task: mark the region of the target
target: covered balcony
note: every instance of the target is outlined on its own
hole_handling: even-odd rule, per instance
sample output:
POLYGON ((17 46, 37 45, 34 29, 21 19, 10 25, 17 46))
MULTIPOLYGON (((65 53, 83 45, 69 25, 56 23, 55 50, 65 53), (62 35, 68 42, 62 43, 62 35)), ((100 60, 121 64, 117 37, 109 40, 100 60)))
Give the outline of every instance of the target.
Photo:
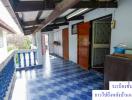
MULTIPOLYGON (((3 15, 0 15, 0 100, 92 100, 93 96, 93 90, 108 90, 109 92, 110 81, 131 81, 132 79, 131 68, 132 70, 132 34, 129 33, 132 31, 131 25, 132 26, 131 20, 132 16, 131 12, 132 8, 132 0, 65 0, 0 0, 0 13, 3 15), (31 37, 31 42, 29 48, 16 48, 8 52, 7 47, 8 47, 7 42, 11 43, 11 39, 7 41, 7 36, 9 33, 14 34, 20 34, 31 37)), ((17 39, 16 44, 21 42, 23 37, 17 39)), ((12 34, 12 40, 15 40, 15 36, 12 34)))

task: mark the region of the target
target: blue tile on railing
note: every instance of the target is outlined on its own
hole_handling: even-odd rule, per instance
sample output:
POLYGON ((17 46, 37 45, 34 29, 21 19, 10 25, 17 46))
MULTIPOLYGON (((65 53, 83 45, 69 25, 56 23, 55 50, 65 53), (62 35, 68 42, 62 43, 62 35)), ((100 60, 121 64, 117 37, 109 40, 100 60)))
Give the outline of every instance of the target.
POLYGON ((2 70, 0 73, 0 100, 4 100, 2 99, 6 96, 6 92, 8 91, 9 84, 10 86, 11 79, 12 79, 15 68, 14 63, 14 57, 13 57, 2 70))

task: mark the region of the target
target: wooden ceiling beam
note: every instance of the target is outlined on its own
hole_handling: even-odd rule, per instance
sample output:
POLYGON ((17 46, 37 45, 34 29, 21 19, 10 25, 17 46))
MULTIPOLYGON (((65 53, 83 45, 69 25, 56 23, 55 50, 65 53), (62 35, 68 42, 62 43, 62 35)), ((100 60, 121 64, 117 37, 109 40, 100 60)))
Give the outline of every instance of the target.
POLYGON ((51 3, 50 5, 50 3, 46 4, 45 5, 44 1, 21 1, 17 3, 15 7, 15 12, 19 12, 30 11, 35 11, 48 10, 52 10, 56 7, 53 6, 56 5, 51 3))
POLYGON ((41 32, 53 31, 51 30, 55 29, 58 29, 60 27, 58 26, 48 26, 41 30, 41 32))
MULTIPOLYGON (((54 0, 44 0, 43 2, 43 6, 47 8, 47 6, 48 8, 50 3, 50 7, 54 8, 55 6, 54 0)), ((39 20, 43 12, 42 9, 41 12, 40 10, 37 16, 36 19, 37 22, 39 20)))
POLYGON ((31 26, 33 27, 24 28, 24 35, 28 35, 32 34, 37 27, 38 26, 31 26))
POLYGON ((36 28, 36 30, 32 33, 37 33, 35 32, 39 31, 45 27, 57 18, 63 13, 70 8, 78 3, 80 0, 69 0, 69 2, 66 1, 68 0, 64 0, 56 6, 54 11, 44 20, 38 28, 36 28))
POLYGON ((52 22, 55 23, 59 23, 66 22, 67 21, 66 17, 61 17, 56 19, 52 22))
POLYGON ((64 22, 64 23, 53 24, 47 25, 51 27, 56 26, 62 26, 70 24, 68 22, 64 22))
POLYGON ((92 1, 82 1, 77 4, 71 8, 117 8, 118 7, 118 3, 113 1, 94 1, 90 0, 92 1))
MULTIPOLYGON (((42 29, 41 33, 42 32, 51 31, 54 29, 58 29, 60 25, 61 26, 68 25, 69 23, 68 22, 64 22, 64 23, 55 24, 51 24, 42 29)), ((38 28, 35 26, 34 27, 24 28, 24 31, 25 35, 29 35, 33 33, 32 32, 36 29, 34 28, 38 28)))
POLYGON ((31 26, 40 25, 41 23, 44 19, 42 20, 30 21, 23 22, 23 25, 26 26, 31 26))
POLYGON ((36 20, 37 22, 40 18, 43 12, 44 11, 39 11, 37 17, 36 16, 36 20))
MULTIPOLYGON (((60 24, 63 23, 68 23, 68 21, 81 20, 85 18, 82 16, 76 16, 69 19, 67 19, 64 17, 58 18, 52 22, 55 24, 60 23, 60 24)), ((23 22, 23 26, 30 26, 41 25, 41 22, 45 20, 46 19, 42 19, 34 21, 29 21, 23 22)))
MULTIPOLYGON (((54 10, 55 8, 55 4, 57 3, 52 0, 48 1, 48 0, 45 1, 48 3, 44 3, 44 1, 20 1, 16 3, 15 4, 14 8, 15 12, 19 12, 30 11, 34 11, 49 10, 54 10)), ((70 8, 116 8, 118 7, 118 3, 114 1, 94 1, 90 0, 92 1, 81 1, 74 6, 70 8)))

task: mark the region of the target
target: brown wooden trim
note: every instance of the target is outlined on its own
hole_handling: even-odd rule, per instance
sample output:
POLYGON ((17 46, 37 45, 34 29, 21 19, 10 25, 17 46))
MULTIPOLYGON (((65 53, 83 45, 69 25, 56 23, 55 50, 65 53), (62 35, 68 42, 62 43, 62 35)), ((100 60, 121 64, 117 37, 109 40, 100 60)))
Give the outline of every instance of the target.
POLYGON ((63 46, 63 57, 65 60, 69 60, 69 30, 70 29, 66 28, 62 30, 62 34, 63 46))
MULTIPOLYGON (((79 35, 77 33, 77 62, 79 65, 79 35)), ((82 66, 82 68, 86 70, 90 69, 90 54, 91 50, 90 52, 91 48, 89 43, 89 48, 88 52, 89 56, 88 54, 88 60, 89 60, 87 64, 88 64, 88 68, 86 68, 82 66)), ((90 41, 91 35, 90 36, 91 32, 90 29, 91 31, 91 22, 81 22, 77 24, 77 27, 80 23, 81 24, 85 23, 83 24, 88 23, 90 24, 89 31, 89 42, 92 42, 90 41)), ((84 47, 86 46, 81 46, 84 47)), ((82 55, 81 57, 83 57, 82 55)), ((77 29, 78 31, 78 28, 77 29)))
MULTIPOLYGON (((79 50, 79 44, 78 46, 79 42, 78 37, 79 39, 78 33, 77 35, 77 65, 79 62, 79 52, 78 48, 79 50)), ((84 23, 84 21, 80 22, 75 24, 78 26, 80 24, 84 23)), ((78 31, 78 28, 77 29, 78 31)))

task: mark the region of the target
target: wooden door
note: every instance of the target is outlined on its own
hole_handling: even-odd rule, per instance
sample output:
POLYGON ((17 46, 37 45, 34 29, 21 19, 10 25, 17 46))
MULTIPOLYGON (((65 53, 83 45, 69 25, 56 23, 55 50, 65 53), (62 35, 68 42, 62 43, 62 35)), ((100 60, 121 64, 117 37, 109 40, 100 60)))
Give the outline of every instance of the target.
POLYGON ((89 39, 90 33, 90 23, 88 22, 84 23, 81 23, 77 25, 78 29, 78 64, 84 69, 88 69, 89 65, 89 57, 90 59, 89 54, 89 49, 90 51, 89 47, 90 48, 89 44, 90 45, 89 39))
POLYGON ((68 28, 64 28, 66 29, 63 29, 62 40, 63 38, 63 55, 64 59, 69 60, 69 35, 68 28))

